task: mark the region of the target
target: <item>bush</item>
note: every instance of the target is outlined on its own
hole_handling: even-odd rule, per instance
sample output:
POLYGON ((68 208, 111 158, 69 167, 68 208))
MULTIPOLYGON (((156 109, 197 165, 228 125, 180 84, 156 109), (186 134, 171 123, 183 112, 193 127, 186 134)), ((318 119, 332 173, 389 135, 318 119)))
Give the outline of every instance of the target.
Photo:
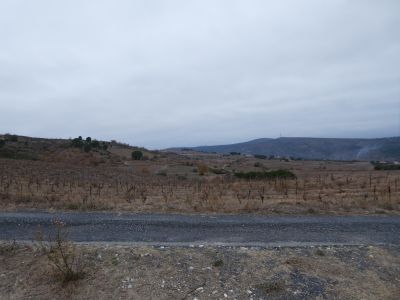
POLYGON ((276 171, 271 171, 259 172, 255 171, 247 172, 236 172, 235 175, 236 177, 246 179, 276 179, 274 178, 283 179, 295 179, 296 175, 290 171, 286 170, 274 170, 276 171))
POLYGON ((375 162, 371 162, 372 165, 374 165, 374 169, 377 170, 400 170, 400 164, 385 163, 375 162))
POLYGON ((218 175, 226 174, 229 172, 225 170, 224 169, 212 168, 211 168, 210 171, 211 172, 218 175))
POLYGON ((255 154, 254 157, 260 159, 267 159, 267 156, 265 155, 255 154))
POLYGON ((53 220, 53 224, 55 228, 55 234, 54 238, 49 238, 49 242, 45 243, 41 232, 38 233, 38 239, 39 245, 44 253, 45 253, 48 259, 60 276, 63 283, 67 283, 71 281, 75 281, 83 278, 85 274, 83 270, 83 266, 80 257, 78 257, 77 249, 73 243, 67 240, 67 235, 65 231, 65 223, 58 220, 53 220))
POLYGON ((91 146, 94 148, 100 148, 100 144, 99 141, 95 140, 91 141, 91 146))
POLYGON ((216 267, 222 267, 223 265, 223 260, 221 259, 216 259, 218 260, 214 261, 213 266, 216 267))
POLYGON ((18 137, 17 135, 7 134, 5 136, 5 140, 8 141, 12 142, 16 142, 18 141, 18 137))
POLYGON ((5 158, 13 159, 28 160, 37 160, 38 158, 36 154, 34 153, 23 151, 15 150, 4 148, 2 149, 0 149, 0 157, 5 158))
POLYGON ((199 175, 203 175, 209 171, 209 169, 207 165, 203 163, 199 163, 197 167, 199 175))
POLYGON ((80 148, 86 152, 90 152, 93 148, 96 149, 100 149, 107 150, 108 146, 105 142, 100 143, 100 142, 96 140, 92 140, 91 137, 87 137, 84 141, 80 135, 78 138, 74 138, 71 142, 70 147, 80 148))
POLYGON ((84 146, 84 143, 81 137, 77 138, 75 138, 71 141, 71 145, 72 147, 81 148, 84 146))
POLYGON ((5 147, 5 141, 1 139, 0 142, 0 147, 1 149, 4 145, 5 147))
POLYGON ((84 146, 84 151, 86 152, 90 152, 92 148, 91 144, 89 143, 85 143, 84 146))
POLYGON ((133 151, 131 155, 133 160, 141 160, 142 156, 143 158, 143 153, 141 151, 137 150, 133 151))
POLYGON ((228 154, 233 155, 241 155, 241 153, 239 152, 231 152, 228 154))

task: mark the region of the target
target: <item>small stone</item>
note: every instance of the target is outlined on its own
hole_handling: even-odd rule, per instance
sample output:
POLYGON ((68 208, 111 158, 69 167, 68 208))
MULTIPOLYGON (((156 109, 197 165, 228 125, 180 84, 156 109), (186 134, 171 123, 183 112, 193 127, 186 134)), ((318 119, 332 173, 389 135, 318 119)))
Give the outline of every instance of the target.
POLYGON ((247 290, 248 295, 249 294, 252 294, 252 291, 251 290, 247 290))
POLYGON ((229 296, 225 293, 224 292, 224 297, 227 298, 229 296))
POLYGON ((204 246, 205 245, 201 244, 200 243, 199 248, 203 248, 204 246))
POLYGON ((132 284, 130 284, 126 287, 129 289, 133 288, 132 287, 132 284))
POLYGON ((215 290, 211 293, 214 295, 219 292, 216 290, 215 290))
POLYGON ((189 266, 189 268, 188 268, 190 271, 194 269, 194 267, 193 266, 189 266))

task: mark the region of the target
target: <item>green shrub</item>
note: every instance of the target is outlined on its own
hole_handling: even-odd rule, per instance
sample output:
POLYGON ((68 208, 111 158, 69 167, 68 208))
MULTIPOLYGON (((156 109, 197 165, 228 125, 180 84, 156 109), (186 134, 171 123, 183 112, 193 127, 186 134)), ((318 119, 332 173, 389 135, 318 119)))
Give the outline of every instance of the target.
POLYGON ((10 134, 6 134, 5 136, 5 140, 8 141, 13 142, 17 142, 18 140, 18 136, 16 135, 10 134))
POLYGON ((218 260, 214 261, 213 266, 216 267, 222 267, 223 265, 223 260, 221 259, 216 259, 218 260))
POLYGON ((370 162, 374 165, 374 169, 377 170, 400 170, 400 164, 384 163, 374 162, 370 162))
POLYGON ((92 140, 91 137, 87 137, 84 141, 80 135, 78 138, 75 138, 71 140, 70 147, 80 148, 86 152, 90 152, 93 149, 100 149, 107 150, 108 146, 105 142, 100 143, 98 140, 92 140))
POLYGON ((296 175, 290 171, 286 170, 276 170, 272 171, 268 171, 260 172, 255 171, 245 172, 236 172, 235 175, 236 177, 246 179, 273 179, 277 178, 282 179, 295 179, 296 175))
POLYGON ((91 141, 91 146, 94 148, 100 148, 100 144, 99 141, 95 140, 91 141))
POLYGON ((223 169, 213 168, 208 169, 211 171, 209 172, 211 172, 218 175, 226 174, 229 172, 223 169))
POLYGON ((84 151, 86 152, 90 152, 92 148, 91 144, 89 143, 85 143, 83 149, 84 147, 84 151))
POLYGON ((143 153, 141 151, 137 150, 133 151, 131 155, 133 160, 141 160, 142 156, 143 158, 143 153))
POLYGON ((37 160, 38 158, 36 154, 34 153, 22 151, 7 149, 8 148, 4 148, 0 150, 0 157, 5 158, 13 159, 28 160, 37 160))

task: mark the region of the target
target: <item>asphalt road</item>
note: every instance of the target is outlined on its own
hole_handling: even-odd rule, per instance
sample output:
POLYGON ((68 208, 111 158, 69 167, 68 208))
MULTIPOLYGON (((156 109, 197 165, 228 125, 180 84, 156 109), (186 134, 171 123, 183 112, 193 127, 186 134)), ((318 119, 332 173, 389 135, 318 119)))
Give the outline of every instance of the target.
POLYGON ((224 245, 269 246, 329 245, 364 245, 387 244, 400 244, 400 217, 392 216, 289 216, 284 217, 249 215, 184 215, 162 214, 127 214, 105 213, 22 213, 0 213, 0 240, 8 240, 29 241, 33 240, 39 227, 46 237, 54 232, 53 220, 58 219, 66 223, 69 239, 79 242, 96 242, 142 244, 157 245, 198 245, 203 244, 224 245))

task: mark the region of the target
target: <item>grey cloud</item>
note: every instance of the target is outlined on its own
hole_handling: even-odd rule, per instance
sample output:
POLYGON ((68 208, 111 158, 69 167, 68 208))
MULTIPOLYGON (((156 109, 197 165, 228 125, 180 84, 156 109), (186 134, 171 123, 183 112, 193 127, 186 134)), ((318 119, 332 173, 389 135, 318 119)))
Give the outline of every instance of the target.
POLYGON ((115 139, 152 148, 161 148, 169 146, 230 143, 260 137, 292 136, 349 137, 372 137, 400 135, 400 15, 400 2, 396 0, 370 1, 352 0, 256 1, 32 1, 5 0, 0 3, 0 125, 0 131, 36 136, 63 137, 86 135, 106 139, 115 139))

